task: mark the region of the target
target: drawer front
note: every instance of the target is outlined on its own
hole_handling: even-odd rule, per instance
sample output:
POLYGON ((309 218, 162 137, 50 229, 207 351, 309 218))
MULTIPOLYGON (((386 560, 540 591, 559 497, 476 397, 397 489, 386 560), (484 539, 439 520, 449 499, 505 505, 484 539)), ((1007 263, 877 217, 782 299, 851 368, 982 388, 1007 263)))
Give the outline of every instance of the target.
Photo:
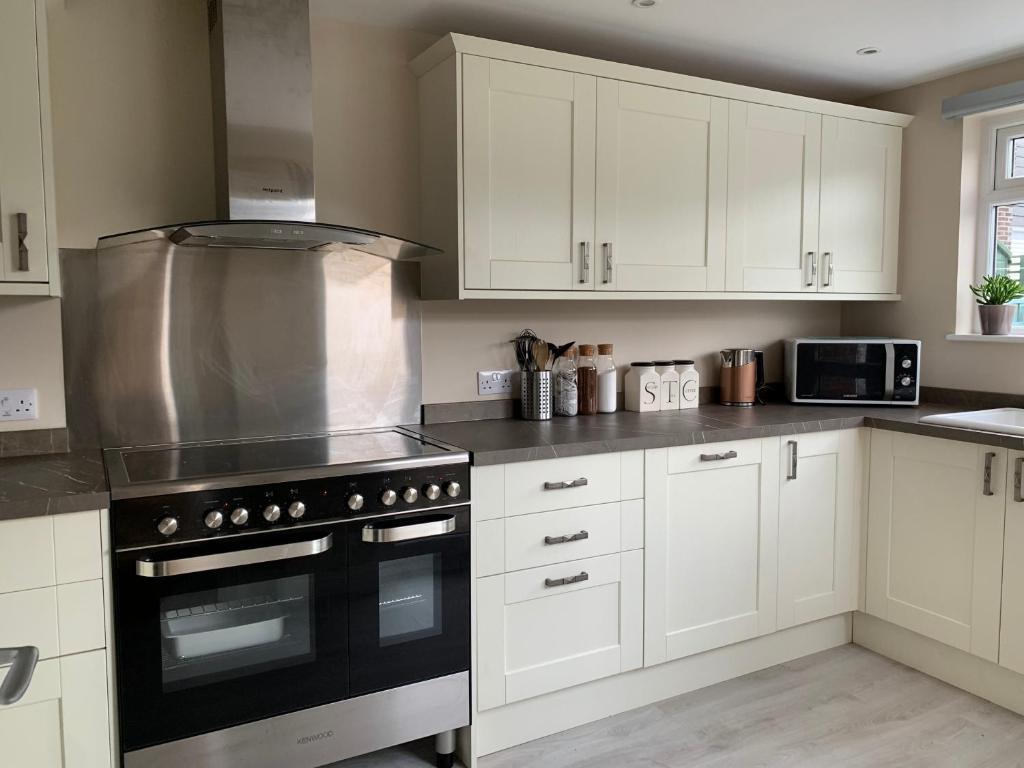
POLYGON ((621 467, 620 454, 613 453, 512 464, 506 466, 506 490, 505 515, 510 516, 581 506, 587 506, 621 500, 621 467))
POLYGON ((698 445, 668 448, 667 463, 668 474, 707 470, 730 466, 741 466, 762 463, 762 444, 760 439, 753 439, 698 445))
POLYGON ((550 511, 508 518, 505 522, 505 571, 514 571, 619 552, 621 545, 620 502, 550 511))
POLYGON ((505 575, 505 601, 506 605, 560 593, 583 590, 610 583, 618 582, 620 578, 619 554, 603 556, 578 560, 511 573, 505 575), (585 573, 585 578, 574 582, 555 585, 549 585, 549 581, 579 577, 585 573))
POLYGON ((59 655, 56 587, 46 587, 44 588, 4 594, 0 594, 0 647, 10 647, 33 645, 39 648, 41 658, 51 658, 59 655))

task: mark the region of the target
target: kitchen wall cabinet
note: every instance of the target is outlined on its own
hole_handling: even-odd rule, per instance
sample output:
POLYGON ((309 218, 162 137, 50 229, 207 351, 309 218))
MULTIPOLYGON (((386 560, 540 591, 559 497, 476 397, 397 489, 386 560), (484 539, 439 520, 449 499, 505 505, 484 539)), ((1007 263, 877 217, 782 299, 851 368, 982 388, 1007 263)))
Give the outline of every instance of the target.
POLYGON ((0 124, 0 281, 0 294, 41 295, 58 292, 51 143, 50 138, 48 72, 46 45, 45 2, 41 0, 5 0, 0 9, 0 96, 5 106, 0 124))
POLYGON ((421 238, 445 250, 423 272, 423 298, 701 298, 875 299, 895 297, 901 132, 910 117, 454 34, 440 40, 412 63, 420 78, 421 238))
POLYGON ((781 629, 856 609, 858 603, 862 485, 867 438, 863 429, 794 435, 782 441, 779 496, 778 599, 777 629, 781 629))
POLYGON ((999 652, 999 665, 1024 675, 1024 452, 1010 451, 1008 457, 1008 467, 1003 563, 999 652))
POLYGON ((779 438, 769 438, 645 451, 645 554, 644 663, 646 667, 772 632, 776 629, 779 477, 779 438))
POLYGON ((914 435, 874 430, 871 444, 866 612, 946 644, 996 663, 999 657, 1007 454, 1005 449, 914 435))

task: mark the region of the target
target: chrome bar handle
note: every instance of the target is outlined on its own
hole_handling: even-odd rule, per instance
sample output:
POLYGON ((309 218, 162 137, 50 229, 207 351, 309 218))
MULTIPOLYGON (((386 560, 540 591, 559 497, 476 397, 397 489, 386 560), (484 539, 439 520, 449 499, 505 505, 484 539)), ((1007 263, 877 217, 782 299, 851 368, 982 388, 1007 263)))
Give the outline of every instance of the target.
POLYGON ((135 575, 148 578, 166 577, 250 565, 321 554, 331 549, 333 545, 333 533, 324 537, 309 541, 296 542, 252 549, 246 549, 208 555, 204 555, 164 561, 136 560, 135 575))
POLYGON ((581 241, 580 244, 581 264, 580 277, 579 283, 583 284, 589 283, 590 278, 590 241, 581 241))
POLYGON ((544 536, 544 545, 551 545, 567 543, 588 539, 589 535, 588 531, 582 530, 579 532, 571 535, 553 536, 544 536))
POLYGON ((987 452, 985 455, 984 466, 983 495, 988 496, 994 496, 994 491, 992 485, 992 473, 993 463, 996 456, 996 452, 987 452))
POLYGON ((454 531, 456 527, 456 519, 453 514, 440 519, 433 519, 423 522, 404 525, 383 525, 379 526, 371 524, 363 525, 361 540, 366 543, 392 543, 448 534, 454 531))
POLYGON ((29 271, 29 252, 25 241, 28 235, 27 213, 17 213, 16 217, 18 260, 18 271, 29 271))
POLYGON ((555 579, 545 578, 544 586, 549 588, 554 587, 569 585, 586 581, 589 579, 589 574, 584 571, 577 575, 555 579))
POLYGON ((834 265, 833 254, 830 252, 823 252, 823 261, 827 263, 825 277, 823 285, 826 287, 831 287, 834 274, 834 265))
POLYGON ((25 694, 31 683, 39 656, 39 649, 35 646, 21 646, 23 647, 0 648, 0 666, 10 666, 0 688, 0 705, 6 706, 17 703, 25 694))
POLYGON ((1021 485, 1024 484, 1024 457, 1019 457, 1015 460, 1014 483, 1014 501, 1019 503, 1024 502, 1024 490, 1021 485))
POLYGON ((588 478, 584 477, 579 478, 571 481, 547 482, 544 483, 544 490, 554 490, 574 488, 586 486, 588 485, 588 478))
POLYGON ((723 453, 709 454, 700 454, 700 461, 703 462, 719 461, 737 458, 738 454, 734 449, 723 453))
POLYGON ((787 441, 790 452, 790 463, 789 472, 786 477, 787 480, 796 480, 798 475, 798 443, 794 440, 787 441))
MULTIPOLYGON (((816 254, 813 250, 806 253, 806 259, 810 266, 810 275, 805 284, 808 288, 814 286, 817 280, 817 269, 816 254)), ((805 276, 807 273, 807 268, 805 264, 804 270, 805 276)))
POLYGON ((603 280, 605 284, 612 282, 613 272, 613 261, 612 242, 605 242, 602 247, 604 252, 605 260, 605 276, 603 280))

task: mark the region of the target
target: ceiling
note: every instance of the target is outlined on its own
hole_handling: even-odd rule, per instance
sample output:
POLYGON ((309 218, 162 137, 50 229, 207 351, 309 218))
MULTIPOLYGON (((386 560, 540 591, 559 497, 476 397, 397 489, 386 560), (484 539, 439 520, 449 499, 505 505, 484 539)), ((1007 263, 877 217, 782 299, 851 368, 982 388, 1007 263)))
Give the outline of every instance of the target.
POLYGON ((625 0, 312 0, 312 15, 333 17, 347 22, 406 28, 441 34, 452 31, 825 98, 853 100, 1024 54, 1020 0, 660 0, 654 8, 638 9, 625 0), (877 46, 881 52, 873 56, 857 56, 856 49, 877 46))

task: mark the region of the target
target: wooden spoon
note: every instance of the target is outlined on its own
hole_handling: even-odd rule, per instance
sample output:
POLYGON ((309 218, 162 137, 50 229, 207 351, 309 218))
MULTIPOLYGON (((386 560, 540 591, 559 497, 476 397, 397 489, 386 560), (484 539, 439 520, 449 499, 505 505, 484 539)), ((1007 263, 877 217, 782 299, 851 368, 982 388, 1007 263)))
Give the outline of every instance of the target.
POLYGON ((543 371, 547 369, 550 353, 547 342, 537 338, 533 343, 532 348, 532 355, 537 366, 537 371, 543 371))

